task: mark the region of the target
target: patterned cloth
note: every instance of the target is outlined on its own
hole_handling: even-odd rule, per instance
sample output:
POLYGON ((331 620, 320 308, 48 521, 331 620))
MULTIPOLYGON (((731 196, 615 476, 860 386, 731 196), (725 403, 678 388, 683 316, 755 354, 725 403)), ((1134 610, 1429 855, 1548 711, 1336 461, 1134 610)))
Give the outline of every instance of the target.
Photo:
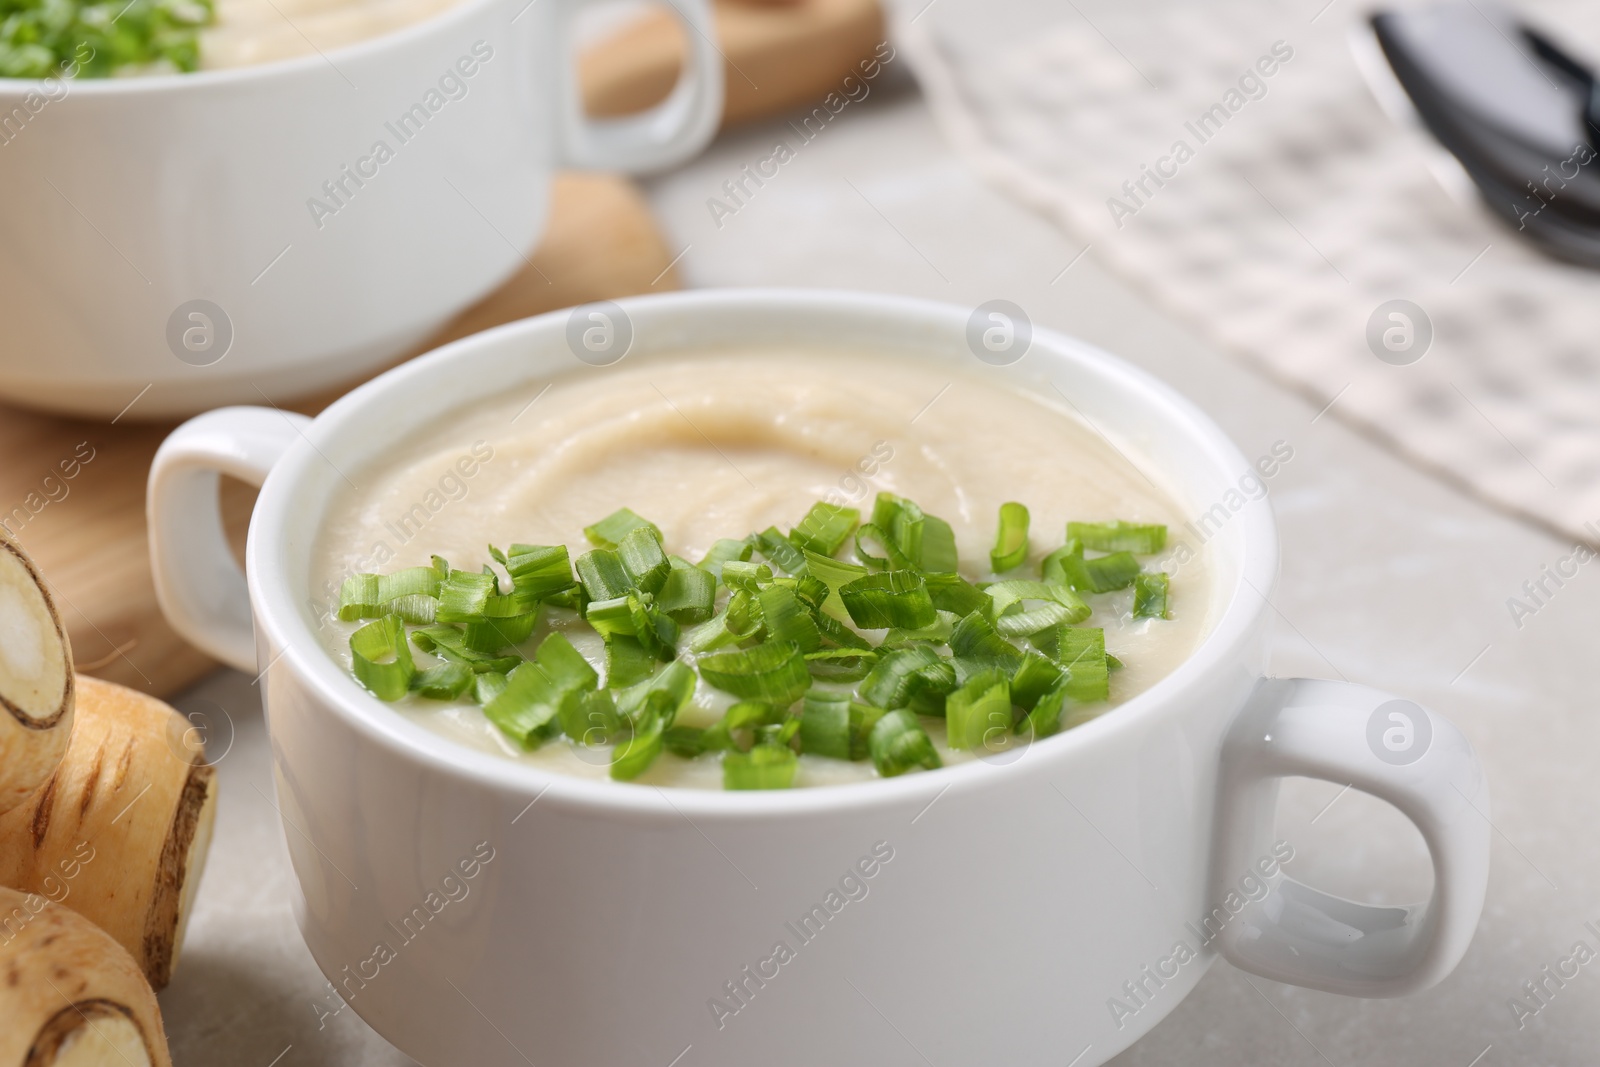
MULTIPOLYGON (((1574 538, 1595 540, 1583 524, 1600 518, 1600 355, 1595 344, 1600 274, 1548 260, 1469 195, 1451 197, 1433 173, 1449 163, 1422 131, 1391 122, 1361 76, 1350 41, 1365 19, 1349 0, 1285 4, 1243 0, 1136 5, 1050 0, 893 0, 897 33, 945 130, 990 179, 1053 219, 1174 314, 1322 408, 1492 503, 1574 538), (1407 322, 1374 312, 1396 298, 1414 302, 1432 325, 1431 348, 1412 363, 1428 323, 1411 322, 1412 350, 1378 358, 1372 345, 1405 346, 1407 322)), ((1541 3, 1531 16, 1579 56, 1600 57, 1600 8, 1576 3, 1541 3)))

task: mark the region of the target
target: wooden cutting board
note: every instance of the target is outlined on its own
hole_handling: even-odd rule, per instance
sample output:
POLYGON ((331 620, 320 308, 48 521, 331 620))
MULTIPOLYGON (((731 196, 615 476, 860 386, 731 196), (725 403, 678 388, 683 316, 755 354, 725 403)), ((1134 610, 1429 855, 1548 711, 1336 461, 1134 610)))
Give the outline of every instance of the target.
MULTIPOLYGON (((173 424, 109 423, 72 420, 0 406, 0 517, 37 561, 63 607, 79 670, 159 695, 171 695, 213 669, 215 664, 176 636, 161 617, 150 576, 144 513, 145 485, 151 458, 173 424)), ((634 184, 611 175, 566 173, 555 180, 550 225, 528 268, 405 358, 493 325, 588 301, 678 288, 674 257, 634 184)), ((802 0, 796 4, 716 0, 720 45, 729 62, 727 121, 742 121, 816 103, 883 39, 878 0, 802 0)), ((609 116, 648 105, 666 94, 682 61, 683 39, 673 19, 648 15, 590 50, 582 59, 581 74, 590 113, 609 116)), ((236 548, 242 544, 255 490, 224 479, 223 511, 236 548)), ((345 390, 284 405, 313 414, 345 390)))

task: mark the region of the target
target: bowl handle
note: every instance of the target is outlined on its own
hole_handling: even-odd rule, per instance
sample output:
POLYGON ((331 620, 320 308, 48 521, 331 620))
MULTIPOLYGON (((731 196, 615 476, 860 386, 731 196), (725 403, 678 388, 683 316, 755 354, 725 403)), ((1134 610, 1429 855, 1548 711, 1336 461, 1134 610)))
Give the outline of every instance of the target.
POLYGON ((1411 702, 1356 684, 1308 679, 1268 679, 1261 682, 1229 730, 1223 748, 1211 882, 1213 911, 1204 919, 1209 934, 1215 933, 1223 955, 1238 967, 1270 979, 1351 996, 1392 998, 1426 988, 1443 979, 1461 959, 1477 925, 1487 886, 1490 834, 1488 788, 1484 772, 1468 741, 1454 725, 1411 702), (1432 898, 1418 906, 1375 906, 1348 901, 1316 890, 1277 872, 1272 837, 1279 779, 1299 775, 1351 786, 1393 804, 1419 828, 1431 855, 1435 882, 1432 898))
POLYGON ((236 669, 252 672, 256 666, 251 607, 245 578, 231 551, 222 522, 218 498, 219 474, 227 474, 260 488, 274 464, 312 422, 304 415, 259 407, 234 407, 214 410, 191 419, 172 432, 157 451, 148 480, 146 507, 152 568, 157 599, 173 629, 188 642, 236 669))
POLYGON ((619 118, 595 120, 586 117, 572 46, 574 17, 581 8, 599 0, 558 0, 557 21, 558 40, 567 43, 561 50, 560 113, 563 164, 581 169, 618 170, 633 173, 648 173, 675 166, 694 156, 708 144, 720 124, 724 97, 724 59, 716 43, 717 30, 709 0, 669 0, 667 6, 682 24, 687 46, 684 67, 672 92, 663 102, 639 114, 619 118))

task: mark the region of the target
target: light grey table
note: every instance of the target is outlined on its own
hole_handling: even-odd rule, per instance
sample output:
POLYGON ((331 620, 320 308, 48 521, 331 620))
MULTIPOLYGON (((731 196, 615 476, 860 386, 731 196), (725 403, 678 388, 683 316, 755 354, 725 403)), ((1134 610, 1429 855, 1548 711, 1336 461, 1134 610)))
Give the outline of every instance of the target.
MULTIPOLYGON (((725 136, 698 162, 652 184, 649 194, 692 286, 794 285, 883 290, 972 304, 1000 296, 1018 302, 1036 322, 1079 335, 1153 371, 1198 401, 1252 458, 1284 440, 1295 455, 1270 486, 1284 541, 1273 666, 1276 673, 1349 678, 1392 690, 1445 713, 1466 730, 1488 766, 1493 792, 1493 876, 1479 933, 1461 968, 1438 988, 1402 1001, 1359 1001, 1254 980, 1220 961, 1167 1020, 1115 1062, 1121 1065, 1285 1064, 1578 1065, 1600 1060, 1600 963, 1585 967, 1519 1027, 1507 1002, 1581 940, 1600 948, 1582 924, 1600 917, 1600 865, 1593 828, 1600 820, 1600 720, 1594 713, 1600 592, 1585 572, 1518 629, 1505 601, 1570 546, 1500 515, 1391 457, 1337 421, 1195 341, 1048 224, 990 191, 954 156, 905 80, 880 83, 730 216, 715 219, 706 201, 788 133, 780 122, 725 136)), ((248 677, 224 671, 184 695, 181 709, 225 710, 233 735, 219 766, 222 792, 216 840, 176 981, 161 997, 179 1067, 407 1064, 349 1011, 319 1027, 315 1002, 324 987, 289 915, 287 862, 271 789, 257 694, 248 677)), ((1289 783, 1278 830, 1296 846, 1295 875, 1329 889, 1383 903, 1425 897, 1431 876, 1420 836, 1392 809, 1361 794, 1314 782, 1289 783)), ((213 753, 229 741, 216 730, 213 753)))

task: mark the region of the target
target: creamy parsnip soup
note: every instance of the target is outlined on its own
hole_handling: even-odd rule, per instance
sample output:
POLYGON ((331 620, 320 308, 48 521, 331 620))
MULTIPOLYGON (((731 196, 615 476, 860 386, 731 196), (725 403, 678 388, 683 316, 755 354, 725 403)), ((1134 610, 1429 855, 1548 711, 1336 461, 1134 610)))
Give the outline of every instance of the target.
POLYGON ((1015 760, 1018 747, 1081 724, 1150 687, 1184 660, 1207 632, 1211 563, 1169 495, 1062 403, 901 357, 743 350, 604 368, 536 384, 436 421, 354 480, 327 515, 316 550, 315 583, 325 600, 320 630, 328 651, 373 694, 444 738, 569 775, 705 788, 785 788, 847 782, 928 770, 973 759, 1015 760))

